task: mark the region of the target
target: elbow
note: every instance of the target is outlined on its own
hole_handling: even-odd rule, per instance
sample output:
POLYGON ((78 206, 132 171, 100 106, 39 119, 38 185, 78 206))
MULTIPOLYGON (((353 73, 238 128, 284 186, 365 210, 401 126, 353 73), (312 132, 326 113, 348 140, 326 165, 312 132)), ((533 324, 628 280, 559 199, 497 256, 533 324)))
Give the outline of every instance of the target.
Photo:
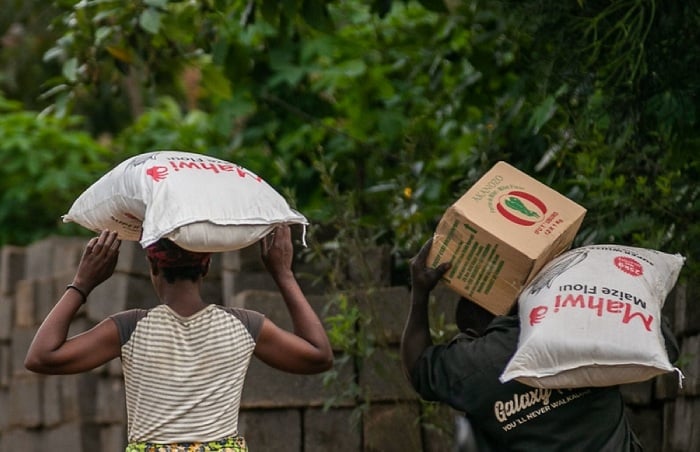
POLYGON ((320 368, 321 368, 320 372, 324 372, 330 370, 333 366, 334 362, 334 358, 332 353, 321 363, 320 364, 320 368))
POLYGON ((333 367, 334 362, 334 358, 332 352, 325 356, 321 357, 309 366, 310 373, 316 374, 325 372, 329 370, 333 367))
POLYGON ((333 367, 334 361, 333 353, 331 352, 320 357, 312 363, 309 363, 307 369, 308 373, 313 374, 317 374, 325 372, 329 370, 333 367))
POLYGON ((40 360, 35 357, 31 355, 26 355, 24 362, 24 368, 32 372, 38 373, 42 373, 43 367, 40 360))
POLYGON ((28 353, 25 358, 24 363, 25 369, 35 373, 48 375, 56 373, 51 363, 41 356, 36 354, 28 353))

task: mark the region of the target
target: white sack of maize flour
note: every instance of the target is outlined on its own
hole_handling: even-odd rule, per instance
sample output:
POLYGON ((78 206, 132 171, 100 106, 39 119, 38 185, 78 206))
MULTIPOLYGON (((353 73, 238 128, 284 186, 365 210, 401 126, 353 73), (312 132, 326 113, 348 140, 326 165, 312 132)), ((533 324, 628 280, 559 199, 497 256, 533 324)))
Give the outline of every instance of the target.
POLYGON ((305 217, 291 208, 282 196, 259 176, 236 164, 206 155, 177 151, 156 151, 135 156, 122 162, 85 190, 76 200, 63 218, 63 222, 75 222, 93 231, 116 230, 122 240, 139 241, 144 248, 162 238, 169 238, 182 247, 192 251, 215 252, 236 250, 253 244, 280 224, 309 224, 305 217))
POLYGON ((661 311, 666 298, 674 286, 684 263, 684 257, 647 249, 614 245, 591 245, 567 251, 548 263, 521 293, 518 299, 521 331, 517 350, 500 377, 502 383, 514 379, 531 386, 545 388, 566 388, 616 385, 644 381, 663 373, 677 371, 680 379, 682 375, 669 361, 661 328, 661 311))

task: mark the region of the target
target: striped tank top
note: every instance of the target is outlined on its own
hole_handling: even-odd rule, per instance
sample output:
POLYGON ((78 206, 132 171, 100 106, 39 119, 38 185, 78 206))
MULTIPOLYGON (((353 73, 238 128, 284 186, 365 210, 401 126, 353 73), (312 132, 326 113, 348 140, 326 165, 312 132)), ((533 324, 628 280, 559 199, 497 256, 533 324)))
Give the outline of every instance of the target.
POLYGON ((244 380, 264 317, 256 311, 211 305, 188 317, 180 316, 165 304, 151 309, 134 309, 110 316, 118 326, 121 343, 121 355, 126 397, 128 438, 130 442, 147 442, 164 443, 211 441, 238 435, 238 416, 244 380))

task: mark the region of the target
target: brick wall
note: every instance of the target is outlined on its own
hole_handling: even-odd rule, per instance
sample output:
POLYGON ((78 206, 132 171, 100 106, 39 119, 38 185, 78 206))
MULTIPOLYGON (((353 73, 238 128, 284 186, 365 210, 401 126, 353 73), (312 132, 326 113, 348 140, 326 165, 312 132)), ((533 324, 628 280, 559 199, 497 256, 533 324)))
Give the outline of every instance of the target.
MULTIPOLYGON (((350 452, 369 451, 386 452, 416 450, 439 452, 451 451, 451 430, 456 413, 446 407, 419 402, 403 377, 398 358, 399 339, 408 308, 406 287, 385 287, 346 295, 350 301, 372 315, 373 322, 362 329, 376 347, 361 360, 349 359, 338 350, 331 384, 327 375, 297 376, 273 370, 253 359, 243 394, 239 429, 256 451, 350 452)), ((40 377, 25 370, 22 363, 28 346, 38 326, 72 278, 86 240, 80 238, 51 237, 26 247, 5 246, 1 249, 0 272, 0 451, 115 452, 124 450, 126 418, 122 377, 118 359, 84 375, 40 377)), ((698 288, 684 288, 675 292, 665 307, 681 342, 686 380, 680 391, 674 374, 652 380, 623 388, 635 428, 648 450, 668 452, 700 450, 700 306, 692 303, 698 288)), ((205 296, 213 303, 257 309, 285 328, 292 327, 281 298, 259 261, 256 249, 250 249, 216 255, 204 285, 205 296)), ((156 305, 142 249, 136 243, 124 241, 115 275, 92 293, 90 299, 74 323, 73 332, 85 330, 111 313, 134 307, 156 305)), ((301 280, 312 304, 325 320, 338 313, 328 309, 328 297, 309 280, 301 280)), ((448 290, 438 290, 434 302, 435 313, 451 320, 455 298, 448 290)))

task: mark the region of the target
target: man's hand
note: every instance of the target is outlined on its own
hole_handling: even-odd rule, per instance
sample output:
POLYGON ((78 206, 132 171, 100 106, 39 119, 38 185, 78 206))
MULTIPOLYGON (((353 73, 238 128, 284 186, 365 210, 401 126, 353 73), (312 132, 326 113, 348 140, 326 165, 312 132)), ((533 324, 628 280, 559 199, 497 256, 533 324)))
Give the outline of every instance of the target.
POLYGON ((444 263, 435 268, 430 268, 426 265, 427 259, 432 243, 432 238, 426 242, 418 253, 410 262, 410 269, 412 282, 411 295, 411 305, 401 340, 401 355, 403 367, 406 376, 410 381, 410 376, 420 356, 426 348, 433 344, 430 335, 428 313, 428 303, 430 291, 435 288, 440 279, 450 267, 451 263, 444 263))
POLYGON ((429 252, 432 246, 433 240, 431 236, 426 242, 416 256, 410 260, 410 269, 412 285, 412 291, 422 294, 427 294, 433 289, 451 266, 451 262, 442 263, 436 268, 428 267, 426 263, 429 252))

